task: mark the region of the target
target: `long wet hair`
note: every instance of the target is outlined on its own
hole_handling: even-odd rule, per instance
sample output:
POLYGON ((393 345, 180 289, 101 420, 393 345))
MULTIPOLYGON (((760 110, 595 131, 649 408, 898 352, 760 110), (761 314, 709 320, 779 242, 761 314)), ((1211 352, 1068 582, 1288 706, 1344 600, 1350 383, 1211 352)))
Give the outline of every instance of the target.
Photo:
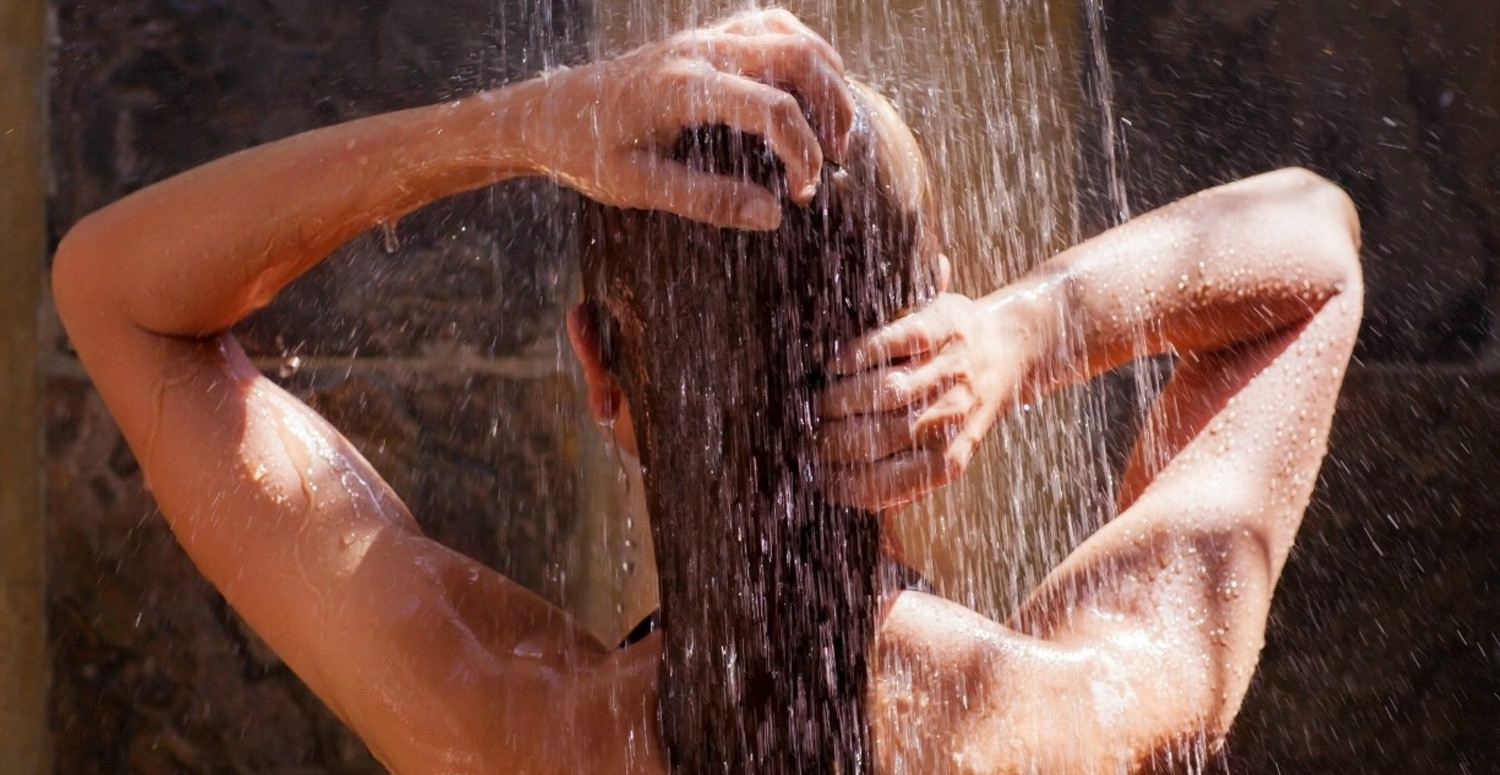
POLYGON ((582 219, 583 280, 586 309, 601 338, 602 354, 629 394, 641 387, 640 359, 629 358, 658 331, 678 323, 677 309, 644 307, 636 289, 650 281, 667 288, 687 274, 699 281, 705 273, 723 272, 725 281, 737 282, 747 300, 763 284, 784 285, 804 292, 785 299, 780 313, 799 330, 787 332, 822 351, 925 303, 936 293, 938 247, 928 166, 914 136, 891 104, 867 87, 854 83, 856 114, 843 164, 825 163, 814 202, 804 208, 789 202, 783 166, 761 139, 716 126, 686 132, 669 155, 693 168, 749 179, 781 196, 785 219, 777 231, 749 232, 708 226, 666 213, 614 208, 588 203, 582 219))
POLYGON ((693 168, 746 178, 781 195, 786 213, 777 231, 754 232, 717 228, 663 213, 585 205, 581 223, 585 303, 604 357, 624 389, 634 419, 661 582, 664 638, 663 721, 676 772, 870 772, 868 723, 863 704, 874 624, 880 537, 878 517, 823 502, 815 484, 813 397, 825 381, 821 365, 844 342, 923 305, 937 293, 939 263, 927 168, 914 137, 889 103, 863 86, 854 86, 857 108, 848 152, 841 165, 825 164, 814 202, 802 208, 787 200, 783 167, 761 140, 716 125, 684 133, 670 153, 693 168))

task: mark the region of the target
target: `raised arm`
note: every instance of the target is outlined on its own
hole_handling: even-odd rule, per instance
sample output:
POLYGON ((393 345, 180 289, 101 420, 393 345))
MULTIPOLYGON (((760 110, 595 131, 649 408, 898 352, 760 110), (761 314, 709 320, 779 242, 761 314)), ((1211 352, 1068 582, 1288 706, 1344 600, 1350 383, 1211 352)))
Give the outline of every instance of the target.
POLYGON ((827 44, 783 13, 759 13, 632 52, 617 60, 561 72, 459 101, 360 120, 244 151, 136 193, 78 223, 59 248, 52 280, 58 308, 80 358, 135 453, 166 518, 195 563, 278 654, 397 772, 501 772, 647 771, 660 765, 649 697, 656 667, 649 653, 607 653, 562 613, 478 564, 422 537, 398 497, 336 429, 256 371, 227 329, 350 237, 437 198, 518 175, 546 174, 612 204, 665 209, 718 223, 767 228, 780 218, 772 193, 670 164, 656 153, 685 126, 724 122, 763 136, 787 164, 793 190, 808 198, 824 154, 836 155, 851 117, 838 59, 827 44), (817 134, 790 93, 761 81, 796 90, 817 110, 817 134))
POLYGON ((1148 769, 1179 743, 1178 760, 1222 739, 1240 705, 1257 660, 1273 589, 1290 549, 1320 466, 1336 397, 1357 331, 1362 306, 1356 218, 1348 199, 1336 187, 1302 170, 1283 170, 1207 191, 1132 221, 1063 254, 1022 281, 983 300, 952 300, 920 324, 922 336, 898 332, 846 357, 875 362, 894 347, 910 350, 914 360, 873 383, 886 385, 863 404, 844 393, 840 411, 918 395, 933 402, 909 416, 912 470, 926 470, 928 479, 901 492, 861 490, 855 492, 897 501, 960 472, 973 445, 999 411, 1014 402, 1091 376, 1145 354, 1175 353, 1179 367, 1146 421, 1153 450, 1137 446, 1124 478, 1121 515, 1089 539, 1046 579, 1006 627, 929 596, 905 594, 894 604, 884 632, 887 755, 921 771, 1112 773, 1148 769), (922 729, 957 730, 958 749, 923 737, 922 729))

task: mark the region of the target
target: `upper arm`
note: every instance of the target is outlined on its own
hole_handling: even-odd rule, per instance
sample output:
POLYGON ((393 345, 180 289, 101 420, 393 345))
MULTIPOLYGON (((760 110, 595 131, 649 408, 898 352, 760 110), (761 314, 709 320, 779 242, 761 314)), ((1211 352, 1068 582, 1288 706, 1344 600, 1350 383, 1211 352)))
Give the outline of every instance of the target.
POLYGON ((137 327, 75 257, 61 254, 54 277, 58 307, 80 357, 139 461, 150 489, 190 557, 263 638, 391 767, 405 761, 441 762, 458 772, 465 760, 501 743, 488 725, 510 722, 523 728, 559 688, 563 658, 596 655, 600 648, 553 607, 474 562, 423 537, 399 498, 344 437, 311 409, 261 375, 229 333, 203 339, 162 336, 137 327))

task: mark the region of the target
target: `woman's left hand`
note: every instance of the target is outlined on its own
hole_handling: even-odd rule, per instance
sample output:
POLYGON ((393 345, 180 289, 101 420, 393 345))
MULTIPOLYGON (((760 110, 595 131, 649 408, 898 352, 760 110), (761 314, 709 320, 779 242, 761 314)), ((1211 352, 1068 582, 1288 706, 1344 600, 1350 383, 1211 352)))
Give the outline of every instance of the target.
POLYGON ((835 356, 827 368, 833 383, 819 397, 818 456, 827 467, 823 490, 832 501, 878 512, 916 499, 958 478, 1001 412, 1016 402, 1027 375, 1028 338, 1013 305, 946 292, 925 308, 861 338, 835 356))
POLYGON ((737 177, 691 169, 665 153, 686 129, 722 124, 763 139, 785 166, 789 198, 804 206, 814 197, 824 159, 841 160, 856 111, 840 55, 827 42, 785 10, 773 9, 741 13, 717 26, 685 32, 610 60, 552 74, 540 82, 547 87, 546 109, 531 114, 533 153, 546 174, 607 205, 660 210, 719 226, 758 230, 775 229, 781 221, 781 202, 774 192, 737 177))

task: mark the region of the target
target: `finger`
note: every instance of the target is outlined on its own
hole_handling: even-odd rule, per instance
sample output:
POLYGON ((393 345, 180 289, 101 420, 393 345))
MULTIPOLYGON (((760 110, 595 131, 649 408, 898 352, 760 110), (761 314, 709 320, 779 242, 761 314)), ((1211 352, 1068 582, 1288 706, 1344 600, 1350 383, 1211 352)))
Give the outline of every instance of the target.
POLYGON ((913 361, 905 364, 871 370, 837 382, 822 392, 817 398, 817 408, 822 419, 833 420, 856 415, 891 411, 907 407, 936 395, 943 385, 944 379, 941 370, 929 368, 927 361, 913 361))
POLYGON ((722 227, 750 230, 772 230, 779 227, 782 217, 781 204, 767 189, 737 177, 719 175, 691 169, 680 163, 664 159, 650 152, 639 151, 629 166, 620 175, 619 184, 630 188, 629 193, 620 197, 626 206, 665 211, 693 220, 722 227))
POLYGON ((806 40, 809 45, 817 49, 826 60, 833 64, 836 70, 842 75, 846 70, 844 59, 834 46, 826 39, 789 12, 782 9, 774 9, 764 14, 767 21, 766 28, 771 31, 797 36, 806 40))
POLYGON ((777 8, 744 12, 732 17, 719 27, 721 31, 736 34, 757 34, 771 32, 786 34, 804 34, 822 40, 819 36, 803 23, 794 14, 784 9, 777 8))
POLYGON ((831 375, 847 375, 874 368, 891 361, 919 356, 936 351, 952 337, 954 328, 952 320, 935 307, 902 318, 839 349, 826 366, 831 375))
POLYGON ((853 94, 845 78, 841 60, 828 44, 815 36, 778 34, 747 37, 728 46, 716 46, 714 64, 721 69, 742 74, 768 84, 790 90, 803 99, 825 155, 836 160, 842 159, 855 111, 853 94))
POLYGON ((910 449, 913 445, 911 412, 899 411, 872 415, 864 415, 823 424, 819 429, 817 445, 819 457, 823 462, 843 465, 861 463, 872 463, 910 449))
POLYGON ((912 434, 915 444, 924 448, 941 449, 949 446, 959 432, 967 426, 976 413, 978 402, 969 384, 959 382, 954 384, 940 397, 919 413, 912 423, 912 434))
POLYGON ((744 77, 721 72, 705 72, 697 75, 699 87, 678 95, 678 104, 662 117, 674 125, 658 127, 666 133, 686 127, 723 123, 746 134, 762 137, 770 150, 781 160, 786 171, 788 190, 794 200, 805 204, 815 194, 818 178, 824 159, 819 139, 804 115, 795 97, 787 91, 744 77))
POLYGON ((957 466, 941 451, 921 450, 866 465, 845 467, 829 471, 823 494, 832 502, 876 512, 911 502, 951 482, 961 474, 967 459, 957 466))

